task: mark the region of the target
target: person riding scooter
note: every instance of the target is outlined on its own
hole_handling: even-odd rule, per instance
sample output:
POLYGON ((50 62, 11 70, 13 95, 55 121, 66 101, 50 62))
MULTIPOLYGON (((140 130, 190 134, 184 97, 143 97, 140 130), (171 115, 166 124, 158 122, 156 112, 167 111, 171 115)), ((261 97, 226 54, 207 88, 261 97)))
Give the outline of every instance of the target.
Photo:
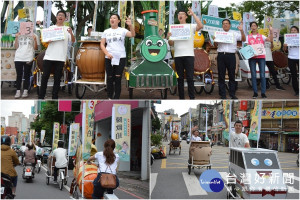
POLYGON ((25 157, 24 164, 26 167, 26 164, 31 164, 33 168, 32 172, 34 177, 34 171, 36 163, 37 158, 36 157, 36 153, 34 149, 33 151, 33 145, 31 144, 32 145, 28 145, 28 149, 26 150, 25 151, 25 157))
POLYGON ((17 173, 14 167, 15 166, 20 164, 19 160, 15 152, 10 148, 11 142, 10 137, 5 135, 3 136, 1 136, 1 174, 3 174, 10 177, 11 180, 13 184, 13 187, 11 188, 13 196, 15 196, 16 189, 17 183, 18 178, 17 173))

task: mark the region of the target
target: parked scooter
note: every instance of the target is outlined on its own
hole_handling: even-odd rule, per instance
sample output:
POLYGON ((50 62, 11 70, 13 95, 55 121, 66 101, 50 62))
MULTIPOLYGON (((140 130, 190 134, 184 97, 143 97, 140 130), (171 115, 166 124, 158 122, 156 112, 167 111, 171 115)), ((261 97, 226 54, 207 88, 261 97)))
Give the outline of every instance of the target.
POLYGON ((1 199, 14 199, 14 194, 13 196, 12 190, 13 184, 10 176, 5 174, 1 173, 1 199))
POLYGON ((22 178, 27 180, 28 181, 33 179, 34 177, 34 168, 31 163, 25 163, 23 169, 23 171, 22 178))

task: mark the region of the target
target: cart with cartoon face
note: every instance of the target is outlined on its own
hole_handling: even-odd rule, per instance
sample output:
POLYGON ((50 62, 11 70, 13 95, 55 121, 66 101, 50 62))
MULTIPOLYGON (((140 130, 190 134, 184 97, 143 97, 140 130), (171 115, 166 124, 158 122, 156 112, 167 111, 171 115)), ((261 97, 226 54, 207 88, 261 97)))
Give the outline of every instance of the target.
POLYGON ((287 187, 284 182, 284 178, 278 158, 277 151, 265 149, 257 148, 230 148, 229 169, 229 174, 225 183, 225 187, 227 188, 227 198, 262 199, 260 198, 285 199, 287 194, 287 187))

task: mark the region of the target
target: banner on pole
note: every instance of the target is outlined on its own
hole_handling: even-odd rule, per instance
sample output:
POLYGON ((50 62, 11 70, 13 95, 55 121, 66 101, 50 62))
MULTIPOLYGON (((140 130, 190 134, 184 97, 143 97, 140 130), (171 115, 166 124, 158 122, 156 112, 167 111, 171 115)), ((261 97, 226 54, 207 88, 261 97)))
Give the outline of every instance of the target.
POLYGON ((84 103, 83 116, 82 121, 83 127, 82 127, 84 130, 82 134, 83 134, 84 140, 83 147, 83 151, 82 155, 84 160, 87 160, 90 156, 92 142, 94 126, 94 112, 96 101, 85 101, 84 103))
POLYGON ((158 30, 163 30, 164 33, 165 31, 165 2, 164 0, 160 0, 159 2, 159 6, 158 21, 158 30))
POLYGON ((47 28, 50 27, 51 21, 52 5, 52 1, 46 0, 44 0, 44 15, 43 28, 47 28))
POLYGON ((119 2, 118 9, 118 13, 121 19, 121 27, 125 28, 123 27, 125 27, 126 16, 127 0, 120 0, 119 2))
POLYGON ((55 150, 57 148, 59 137, 59 132, 60 124, 58 122, 54 122, 53 127, 53 139, 52 146, 52 150, 55 150))
POLYGON ((264 28, 268 28, 269 26, 269 25, 273 26, 273 17, 271 16, 264 16, 264 28))
MULTIPOLYGON (((28 8, 29 10, 29 18, 32 23, 33 21, 33 24, 36 24, 36 19, 37 7, 37 3, 39 2, 35 1, 24 1, 24 7, 28 8)), ((37 26, 34 26, 34 30, 35 28, 37 26)))
POLYGON ((208 10, 208 15, 211 16, 215 17, 219 17, 218 10, 218 6, 214 5, 209 5, 208 10))
POLYGON ((231 130, 231 108, 230 104, 231 104, 230 100, 224 100, 223 102, 223 106, 224 120, 226 125, 226 129, 224 130, 223 131, 223 135, 225 139, 229 140, 230 137, 229 134, 231 130))
POLYGON ((130 151, 131 123, 131 106, 126 104, 115 104, 113 105, 114 109, 114 117, 113 115, 112 121, 114 121, 114 131, 115 135, 116 151, 120 157, 120 161, 124 161, 129 162, 130 160, 130 151))
POLYGON ((253 111, 251 117, 251 121, 249 133, 248 139, 251 140, 259 140, 260 133, 261 117, 262 102, 260 101, 255 101, 255 103, 253 111))
POLYGON ((43 144, 45 136, 45 132, 47 132, 45 130, 41 130, 41 144, 43 144))
POLYGON ((176 9, 175 5, 175 1, 174 0, 170 0, 169 3, 169 24, 174 24, 174 17, 176 9))
MULTIPOLYGON (((201 15, 201 2, 199 1, 195 1, 193 0, 192 3, 192 10, 199 19, 200 19, 201 15)), ((191 23, 193 24, 196 24, 194 17, 192 15, 191 19, 191 23)))
POLYGON ((69 142, 68 155, 71 156, 75 156, 77 147, 77 142, 79 138, 78 139, 79 135, 79 130, 80 124, 78 123, 72 123, 70 126, 69 138, 69 142))
POLYGON ((30 129, 30 144, 33 144, 35 136, 35 130, 34 129, 30 129))

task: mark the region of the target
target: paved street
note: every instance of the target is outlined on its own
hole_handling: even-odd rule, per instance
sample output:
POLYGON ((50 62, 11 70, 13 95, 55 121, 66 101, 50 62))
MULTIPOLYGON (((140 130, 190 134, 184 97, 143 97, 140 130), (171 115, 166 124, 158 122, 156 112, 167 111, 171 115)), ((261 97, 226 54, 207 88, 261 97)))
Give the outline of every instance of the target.
MULTIPOLYGON (((298 97, 294 96, 294 92, 290 83, 289 85, 283 84, 281 85, 287 90, 283 91, 277 91, 274 85, 271 85, 270 89, 267 90, 266 94, 268 98, 266 99, 298 99, 298 97)), ((133 99, 161 99, 161 90, 145 90, 133 89, 133 99)), ((238 82, 238 89, 235 95, 240 99, 252 99, 253 91, 248 85, 246 80, 241 81, 243 82, 238 82)), ((9 82, 4 82, 1 89, 1 99, 14 99, 15 91, 16 90, 13 86, 9 87, 9 82)), ((214 89, 211 94, 207 94, 203 91, 200 95, 195 93, 196 99, 210 99, 215 100, 221 98, 218 94, 218 87, 216 83, 214 89)), ((95 93, 87 89, 83 98, 86 99, 107 99, 107 94, 105 90, 103 90, 99 93, 95 93)), ((73 85, 72 94, 69 94, 67 89, 64 91, 60 90, 59 95, 59 99, 77 99, 75 93, 75 85, 73 85)), ((128 89, 126 86, 126 81, 123 77, 122 82, 122 89, 120 99, 129 99, 129 94, 128 89)), ((38 97, 36 88, 33 88, 30 92, 28 99, 37 99, 38 97)), ((52 87, 48 87, 45 99, 52 99, 52 87)), ((167 99, 179 99, 178 94, 174 95, 171 95, 169 90, 167 93, 167 99)), ((185 88, 185 96, 188 100, 188 95, 187 88, 185 88)), ((258 87, 259 91, 259 99, 260 97, 260 87, 258 87)), ((229 95, 227 91, 227 98, 229 98, 229 95)), ((199 90, 199 86, 197 89, 199 90)))
MULTIPOLYGON (((50 185, 46 185, 46 175, 45 177, 46 168, 43 166, 39 174, 35 173, 35 178, 30 182, 26 182, 26 180, 22 179, 22 166, 17 166, 16 168, 18 175, 18 182, 16 194, 16 199, 69 199, 71 198, 69 193, 71 182, 73 179, 73 170, 69 170, 69 175, 68 182, 61 191, 58 184, 55 185, 50 179, 50 185)), ((136 180, 132 178, 128 178, 120 173, 119 178, 120 182, 120 186, 115 190, 114 189, 114 194, 120 199, 149 199, 149 183, 144 181, 136 180)))
MULTIPOLYGON (((226 199, 226 187, 220 193, 209 193, 202 189, 199 183, 199 178, 202 172, 206 171, 206 168, 192 170, 191 174, 188 176, 187 160, 188 162, 188 150, 189 146, 184 139, 181 143, 182 147, 181 155, 178 154, 178 151, 174 154, 169 155, 169 147, 167 142, 164 142, 165 149, 167 153, 167 159, 159 159, 155 160, 151 168, 151 182, 150 191, 152 199, 165 199, 163 198, 172 199, 226 199)), ((278 155, 281 167, 284 173, 294 173, 295 179, 294 184, 288 184, 288 192, 287 199, 299 199, 299 169, 296 164, 297 154, 293 153, 283 153, 279 152, 278 155)), ((228 149, 227 147, 217 146, 213 146, 213 150, 211 160, 213 169, 217 170, 221 175, 225 183, 225 178, 228 171, 228 159, 229 155, 227 155, 228 149)))

